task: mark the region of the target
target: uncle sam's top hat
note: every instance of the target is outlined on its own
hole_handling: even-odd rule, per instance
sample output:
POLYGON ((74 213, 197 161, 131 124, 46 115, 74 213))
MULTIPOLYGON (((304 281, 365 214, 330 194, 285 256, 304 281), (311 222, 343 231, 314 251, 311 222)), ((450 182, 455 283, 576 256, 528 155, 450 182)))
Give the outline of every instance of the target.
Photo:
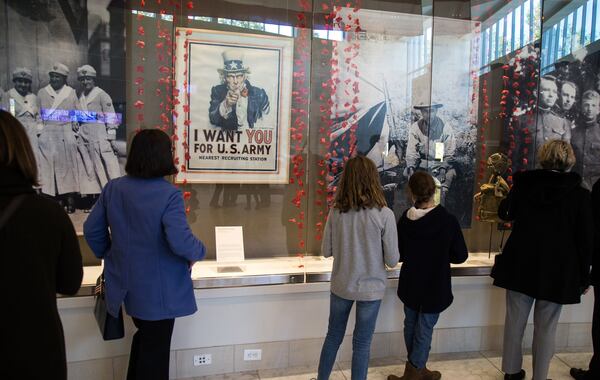
POLYGON ((218 69, 218 72, 225 75, 231 73, 250 73, 250 69, 244 65, 243 60, 243 53, 239 50, 227 50, 222 53, 224 64, 224 69, 218 69))

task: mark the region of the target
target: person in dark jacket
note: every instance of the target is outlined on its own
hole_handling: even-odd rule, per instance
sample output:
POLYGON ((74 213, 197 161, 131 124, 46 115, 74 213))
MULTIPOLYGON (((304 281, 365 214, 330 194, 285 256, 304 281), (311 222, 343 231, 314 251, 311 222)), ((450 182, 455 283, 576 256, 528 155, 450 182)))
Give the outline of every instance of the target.
POLYGON ((0 283, 5 292, 3 296, 3 309, 11 314, 6 323, 1 324, 0 333, 2 344, 3 360, 0 369, 0 379, 48 379, 67 380, 67 373, 64 334, 56 303, 56 293, 74 295, 79 290, 83 276, 82 259, 76 234, 69 218, 61 206, 53 201, 39 196, 32 187, 39 186, 35 157, 24 127, 8 112, 0 111, 0 220, 10 209, 14 210, 0 229, 0 244, 3 262, 0 271, 0 283), (35 366, 31 361, 32 349, 41 354, 35 356, 35 366), (17 198, 17 203, 9 206, 17 198))
MULTIPOLYGON (((468 259, 468 251, 457 218, 448 213, 444 207, 434 203, 435 183, 432 176, 426 172, 418 171, 412 175, 409 181, 409 189, 414 205, 403 214, 397 225, 400 256, 402 264, 398 286, 398 296, 404 304, 404 338, 408 355, 403 380, 436 380, 441 378, 440 372, 428 370, 426 366, 431 344, 433 329, 438 320, 440 313, 449 307, 453 300, 450 263, 460 264, 468 259)), ((400 380, 397 375, 389 375, 387 380, 400 380)))
POLYGON ((594 288, 594 307, 592 325, 592 336, 594 353, 589 364, 589 369, 585 370, 576 368, 572 368, 570 372, 571 376, 578 380, 594 380, 600 378, 600 179, 595 182, 592 191, 592 209, 594 221, 594 250, 592 262, 592 266, 591 283, 594 288))
POLYGON ((96 256, 104 259, 104 273, 106 284, 106 299, 108 312, 116 317, 122 303, 138 329, 133 338, 129 363, 127 380, 168 380, 170 347, 175 318, 193 314, 197 309, 190 272, 193 263, 202 259, 205 254, 205 246, 193 235, 187 222, 183 197, 180 191, 163 177, 177 173, 172 159, 171 140, 167 134, 157 129, 148 129, 137 133, 132 142, 126 167, 127 176, 108 181, 84 225, 84 235, 90 247, 96 256))
POLYGON ((581 294, 589 287, 593 240, 590 192, 582 187, 580 174, 569 171, 575 163, 575 156, 570 143, 559 140, 550 140, 541 147, 538 153, 538 161, 542 169, 515 173, 513 180, 513 186, 506 199, 501 202, 498 215, 504 220, 513 222, 513 229, 503 252, 496 256, 491 275, 494 279, 494 285, 506 289, 506 313, 502 367, 506 379, 525 379, 525 372, 522 368, 522 339, 531 308, 534 303, 533 380, 546 379, 551 359, 554 353, 555 332, 563 304, 579 304, 581 294))

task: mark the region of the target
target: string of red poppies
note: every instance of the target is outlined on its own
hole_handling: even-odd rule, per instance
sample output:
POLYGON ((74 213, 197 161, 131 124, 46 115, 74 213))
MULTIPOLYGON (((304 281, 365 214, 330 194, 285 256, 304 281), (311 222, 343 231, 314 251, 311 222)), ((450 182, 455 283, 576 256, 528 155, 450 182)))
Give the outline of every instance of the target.
POLYGON ((350 43, 340 52, 337 41, 325 39, 321 40, 322 48, 321 53, 322 57, 330 57, 330 77, 321 83, 320 106, 319 144, 324 152, 324 159, 318 160, 317 196, 315 200, 315 206, 319 210, 315 228, 317 241, 321 239, 327 216, 327 212, 332 203, 336 190, 336 186, 330 186, 336 176, 343 168, 344 164, 351 156, 355 155, 357 119, 356 115, 360 85, 359 81, 360 73, 354 60, 359 54, 360 44, 356 34, 362 32, 359 18, 357 14, 360 9, 360 2, 353 3, 345 2, 345 9, 349 11, 345 16, 342 14, 343 6, 332 2, 322 2, 321 7, 324 12, 330 12, 324 15, 326 31, 341 31, 355 38, 347 38, 350 43), (348 133, 341 133, 338 141, 332 142, 330 138, 334 129, 348 130, 348 133), (338 120, 342 115, 348 118, 337 125, 332 120, 338 120), (348 139, 349 152, 341 144, 345 144, 348 139), (343 159, 338 158, 341 153, 343 159), (323 201, 324 196, 326 200, 325 205, 323 201), (342 81, 340 77, 347 78, 342 81), (343 104, 341 99, 345 100, 343 104))
MULTIPOLYGON (((334 105, 333 99, 336 91, 336 80, 338 76, 339 68, 335 43, 336 42, 326 38, 320 40, 321 46, 320 57, 330 59, 319 62, 323 66, 329 65, 329 78, 321 83, 321 88, 319 99, 320 123, 318 127, 318 140, 321 147, 319 154, 323 158, 317 161, 318 166, 317 171, 315 204, 318 215, 315 222, 315 229, 317 241, 321 240, 326 218, 327 206, 329 199, 324 203, 323 198, 329 196, 326 190, 328 182, 332 182, 332 177, 329 176, 327 163, 331 158, 329 151, 330 144, 329 131, 333 124, 331 116, 334 105)), ((324 27, 327 32, 333 30, 334 21, 337 17, 337 10, 331 1, 321 2, 321 8, 324 15, 324 27)))
MULTIPOLYGON (((513 107, 514 111, 509 116, 507 112, 508 98, 510 94, 509 87, 509 80, 508 71, 510 66, 507 64, 503 66, 503 88, 501 92, 500 106, 499 119, 508 119, 507 129, 508 143, 508 149, 506 153, 509 158, 514 162, 514 150, 516 147, 516 142, 513 122, 517 116, 515 115, 517 108, 513 107)), ((507 183, 512 184, 512 165, 508 169, 507 183)), ((518 100, 517 102, 514 104, 518 104, 518 100)))
MULTIPOLYGON (((185 173, 187 169, 186 163, 189 161, 190 157, 188 139, 188 131, 191 125, 190 114, 190 95, 188 79, 188 65, 189 51, 188 53, 189 41, 188 36, 192 35, 192 30, 186 29, 185 31, 178 29, 175 33, 176 37, 180 37, 182 32, 186 34, 182 45, 183 55, 183 65, 184 69, 183 76, 183 104, 180 100, 181 94, 177 82, 173 80, 171 90, 172 88, 173 106, 176 107, 181 104, 181 108, 184 120, 183 125, 181 147, 183 151, 184 163, 180 163, 180 172, 185 173)), ((186 188, 188 185, 187 179, 184 175, 181 186, 184 187, 183 192, 184 200, 187 214, 190 210, 189 202, 191 198, 191 192, 186 188)), ((180 115, 175 111, 174 118, 175 122, 174 131, 175 136, 179 136, 179 132, 177 129, 177 119, 180 115)), ((186 8, 190 11, 194 10, 194 5, 192 1, 186 2, 186 8)), ((172 67, 175 68, 177 63, 176 58, 177 54, 173 53, 172 59, 172 67)), ((173 51, 174 53, 177 47, 177 42, 173 41, 173 51)))
POLYGON ((473 125, 479 125, 480 158, 478 165, 478 173, 477 177, 478 185, 480 187, 484 179, 487 160, 486 161, 487 149, 486 132, 490 124, 489 114, 490 116, 490 109, 487 80, 483 79, 481 91, 483 101, 482 108, 481 123, 478 122, 477 117, 479 111, 476 105, 479 104, 479 86, 480 84, 479 77, 480 57, 481 23, 476 23, 473 33, 474 37, 472 41, 471 60, 472 99, 471 116, 471 121, 473 125))
POLYGON ((306 160, 304 156, 305 143, 308 130, 309 82, 307 75, 307 66, 310 61, 310 27, 308 17, 311 13, 312 8, 310 0, 298 0, 300 11, 296 15, 296 21, 295 28, 297 33, 294 45, 294 61, 292 95, 292 113, 291 134, 291 158, 292 166, 290 184, 296 185, 295 194, 291 201, 296 210, 296 215, 288 219, 288 223, 292 223, 297 227, 298 256, 302 257, 305 250, 304 228, 306 215, 303 209, 303 202, 307 195, 304 179, 306 172, 306 160))
POLYGON ((529 76, 524 80, 527 80, 525 91, 527 97, 524 105, 526 110, 526 126, 523 130, 524 136, 523 161, 523 170, 527 169, 530 164, 527 159, 529 151, 531 150, 533 143, 533 136, 528 126, 535 126, 535 116, 537 101, 537 92, 536 94, 537 81, 539 77, 539 63, 537 55, 530 55, 526 60, 529 76))
MULTIPOLYGON (((187 129, 185 128, 181 131, 182 135, 181 143, 179 140, 178 122, 179 114, 177 108, 180 103, 179 94, 175 77, 176 57, 175 51, 177 41, 173 37, 171 30, 173 25, 177 25, 179 20, 178 15, 181 9, 180 3, 174 0, 170 0, 172 24, 162 28, 162 23, 158 20, 156 49, 157 51, 157 59, 159 64, 157 69, 159 74, 158 83, 159 86, 156 91, 156 96, 164 96, 164 100, 160 104, 161 113, 160 118, 163 124, 164 129, 170 128, 172 132, 172 139, 174 148, 174 162, 180 172, 186 173, 186 163, 189 159, 189 152, 187 140, 187 129), (178 144, 182 145, 184 162, 180 162, 177 153, 178 144)), ((190 213, 190 207, 189 202, 192 196, 187 184, 187 180, 184 175, 182 182, 178 185, 182 191, 186 213, 190 213)), ((187 1, 186 6, 187 10, 191 10, 195 7, 192 1, 187 1)), ((190 107, 186 103, 183 107, 183 114, 187 116, 190 107)), ((166 13, 165 10, 160 10, 161 16, 166 13)))
POLYGON ((350 152, 344 152, 343 147, 341 151, 344 156, 343 164, 351 157, 357 154, 356 147, 356 133, 357 125, 355 116, 359 100, 358 96, 360 83, 360 75, 357 64, 353 60, 359 55, 360 49, 360 40, 358 36, 362 31, 359 18, 357 14, 360 8, 360 0, 357 0, 355 4, 346 3, 346 8, 350 10, 342 22, 341 26, 343 31, 349 35, 348 40, 352 42, 343 49, 344 57, 345 76, 349 76, 343 82, 344 85, 343 94, 345 101, 343 105, 343 111, 345 115, 352 115, 350 128, 349 143, 350 152))
POLYGON ((146 7, 145 0, 140 0, 139 7, 135 19, 136 40, 135 44, 136 48, 135 57, 137 57, 137 63, 135 67, 136 74, 134 79, 135 91, 135 100, 132 104, 136 110, 136 131, 138 131, 142 128, 144 121, 144 113, 143 115, 144 102, 142 98, 144 95, 144 81, 145 63, 146 59, 145 54, 145 49, 146 45, 145 40, 145 31, 142 22, 144 17, 142 9, 146 7))
MULTIPOLYGON (((528 156, 533 139, 529 127, 534 124, 534 120, 536 100, 535 87, 539 72, 537 62, 537 57, 533 54, 523 58, 521 56, 521 50, 517 50, 515 58, 511 62, 513 63, 503 65, 503 89, 500 104, 501 106, 499 116, 504 119, 508 119, 507 130, 508 128, 508 149, 507 154, 514 162, 513 167, 518 170, 522 170, 526 169, 529 163, 528 156), (518 129, 521 133, 518 138, 523 141, 518 141, 523 147, 520 152, 521 160, 514 161, 517 147, 517 137, 515 131, 518 129), (523 113, 525 117, 521 117, 523 113)), ((507 181, 512 184, 513 168, 509 168, 509 175, 507 181)))

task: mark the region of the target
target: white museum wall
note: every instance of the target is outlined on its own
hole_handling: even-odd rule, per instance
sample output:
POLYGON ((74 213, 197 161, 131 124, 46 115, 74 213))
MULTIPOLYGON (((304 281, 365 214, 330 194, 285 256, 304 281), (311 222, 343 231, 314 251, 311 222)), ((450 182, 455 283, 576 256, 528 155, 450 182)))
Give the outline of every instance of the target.
MULTIPOLYGON (((210 374, 236 372, 249 369, 280 368, 315 364, 326 332, 329 309, 329 283, 314 283, 200 290, 196 291, 198 310, 194 315, 177 319, 172 340, 172 378, 185 378, 210 374), (263 348, 263 361, 243 362, 242 348, 263 348), (213 365, 193 367, 193 354, 212 353, 213 365)), ((490 277, 458 277, 453 279, 454 304, 442 314, 436 327, 431 352, 446 352, 496 350, 501 348, 504 317, 504 290, 492 286, 490 277)), ((58 306, 63 323, 71 378, 96 378, 97 374, 111 372, 111 378, 118 379, 126 368, 127 358, 134 329, 130 319, 126 316, 126 339, 108 342, 102 341, 93 314, 93 297, 58 299, 58 306)), ((390 280, 380 311, 372 347, 372 358, 385 357, 403 357, 405 350, 402 338, 403 315, 402 306, 396 295, 397 280, 390 280)), ((564 307, 557 332, 557 348, 578 347, 589 347, 591 343, 591 319, 593 308, 593 294, 583 296, 583 304, 564 307)), ((349 360, 351 356, 351 340, 347 336, 339 353, 339 360, 349 360)), ((531 346, 532 329, 530 324, 525 335, 525 346, 531 346)), ((354 320, 351 316, 346 334, 351 336, 354 320)))

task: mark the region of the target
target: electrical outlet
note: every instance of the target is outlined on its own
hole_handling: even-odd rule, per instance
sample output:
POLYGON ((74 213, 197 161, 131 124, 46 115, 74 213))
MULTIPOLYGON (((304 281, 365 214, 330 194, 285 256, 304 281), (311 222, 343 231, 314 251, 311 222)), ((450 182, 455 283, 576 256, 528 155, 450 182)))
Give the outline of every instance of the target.
POLYGON ((261 360, 262 356, 262 350, 260 349, 248 349, 244 350, 244 361, 257 361, 261 360))
POLYGON ((209 365, 212 364, 212 355, 210 354, 202 354, 198 355, 194 355, 193 360, 194 367, 195 366, 209 365))

